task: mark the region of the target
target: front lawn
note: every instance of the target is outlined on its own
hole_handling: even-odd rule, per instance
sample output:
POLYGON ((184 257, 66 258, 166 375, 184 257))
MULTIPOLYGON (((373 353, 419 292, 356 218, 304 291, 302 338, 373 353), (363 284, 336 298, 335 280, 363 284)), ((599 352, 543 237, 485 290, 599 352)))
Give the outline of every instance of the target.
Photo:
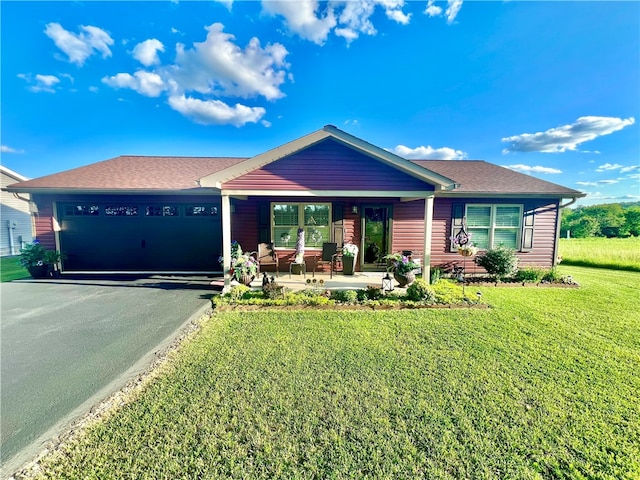
POLYGON ((19 263, 19 256, 9 256, 5 257, 0 257, 0 282, 6 282, 14 280, 26 278, 30 276, 28 271, 19 263))
POLYGON ((559 252, 563 259, 562 262, 567 265, 640 271, 640 237, 618 238, 588 237, 590 238, 560 239, 559 252))
POLYGON ((591 478, 630 479, 640 477, 640 375, 640 314, 637 307, 640 273, 562 267, 560 273, 572 275, 583 285, 579 289, 474 287, 494 309, 359 311, 228 312, 215 315, 164 367, 135 399, 88 429, 84 435, 44 461, 41 478, 447 478, 591 478))

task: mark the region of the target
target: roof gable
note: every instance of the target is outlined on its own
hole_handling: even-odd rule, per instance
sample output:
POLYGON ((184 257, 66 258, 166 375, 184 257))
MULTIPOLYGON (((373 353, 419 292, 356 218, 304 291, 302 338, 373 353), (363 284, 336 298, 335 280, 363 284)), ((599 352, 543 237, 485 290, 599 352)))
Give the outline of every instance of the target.
POLYGON ((200 179, 200 185, 204 187, 213 187, 221 189, 225 183, 291 155, 313 146, 327 139, 333 139, 361 153, 432 185, 437 190, 453 188, 453 182, 448 178, 425 168, 418 167, 414 163, 344 132, 331 125, 328 125, 319 130, 251 158, 246 161, 200 179))

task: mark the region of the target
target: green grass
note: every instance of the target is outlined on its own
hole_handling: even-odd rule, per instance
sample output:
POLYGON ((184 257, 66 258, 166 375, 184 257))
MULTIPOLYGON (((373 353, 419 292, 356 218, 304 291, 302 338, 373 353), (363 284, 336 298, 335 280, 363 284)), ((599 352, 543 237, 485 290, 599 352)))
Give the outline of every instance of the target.
POLYGON ((163 368, 158 377, 132 401, 88 429, 84 435, 44 462, 41 478, 318 478, 545 479, 549 478, 632 479, 640 478, 640 375, 640 314, 637 307, 640 273, 562 267, 560 273, 573 275, 582 288, 479 288, 493 309, 373 311, 230 312, 216 315, 163 368))
POLYGON ((640 271, 640 237, 614 238, 591 237, 578 239, 560 239, 559 251, 564 264, 568 265, 636 271, 640 271))
POLYGON ((6 282, 10 281, 29 277, 30 275, 26 269, 19 264, 19 256, 8 256, 6 257, 0 257, 0 282, 6 282))

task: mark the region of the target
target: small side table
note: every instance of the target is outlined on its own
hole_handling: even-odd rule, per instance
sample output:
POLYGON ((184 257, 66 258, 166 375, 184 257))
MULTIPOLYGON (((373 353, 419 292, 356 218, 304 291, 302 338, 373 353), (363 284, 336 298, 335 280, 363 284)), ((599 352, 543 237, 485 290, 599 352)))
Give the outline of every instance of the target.
POLYGON ((292 277, 292 267, 295 265, 300 267, 302 271, 304 277, 306 280, 306 263, 304 262, 299 263, 293 262, 291 262, 289 268, 289 275, 291 279, 292 277))

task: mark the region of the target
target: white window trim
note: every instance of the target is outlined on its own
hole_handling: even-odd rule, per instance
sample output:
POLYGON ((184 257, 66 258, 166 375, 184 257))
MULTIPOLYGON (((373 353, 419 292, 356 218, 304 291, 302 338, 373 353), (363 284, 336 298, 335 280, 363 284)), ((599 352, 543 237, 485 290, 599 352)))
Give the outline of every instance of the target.
MULTIPOLYGON (((329 230, 331 233, 332 215, 332 202, 297 202, 282 201, 278 202, 270 202, 270 235, 274 242, 274 246, 275 250, 288 250, 295 249, 295 238, 293 242, 293 247, 281 247, 275 246, 276 241, 275 238, 275 224, 274 205, 298 205, 298 228, 305 228, 306 226, 300 222, 304 222, 304 207, 308 205, 318 205, 327 206, 329 210, 328 216, 329 220, 328 225, 329 230)), ((321 251, 323 247, 317 247, 305 246, 305 250, 314 251, 321 251)), ((331 238, 328 238, 322 242, 329 242, 331 238)))
MULTIPOLYGON (((470 203, 465 205, 465 218, 467 218, 468 207, 491 207, 490 219, 490 223, 489 227, 476 227, 466 226, 467 231, 470 233, 473 228, 489 228, 488 242, 489 244, 487 249, 495 248, 499 245, 494 245, 494 233, 496 229, 512 230, 516 231, 516 243, 514 248, 517 252, 521 250, 521 238, 523 222, 523 204, 502 204, 470 203), (499 207, 517 207, 519 210, 519 221, 517 226, 513 227, 496 227, 495 223, 496 215, 496 209, 499 207)), ((473 243, 473 236, 471 239, 471 243, 473 243)))

